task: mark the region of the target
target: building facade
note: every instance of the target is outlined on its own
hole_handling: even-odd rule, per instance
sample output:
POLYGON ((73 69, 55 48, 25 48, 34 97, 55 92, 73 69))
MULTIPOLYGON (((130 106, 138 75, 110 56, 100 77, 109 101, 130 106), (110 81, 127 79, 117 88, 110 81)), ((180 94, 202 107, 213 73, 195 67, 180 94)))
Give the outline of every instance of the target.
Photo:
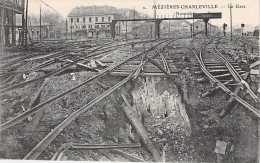
MULTIPOLYGON (((41 26, 41 34, 42 40, 46 40, 52 38, 56 38, 55 35, 55 33, 53 29, 53 25, 49 23, 42 23, 41 26)), ((32 41, 36 40, 39 41, 40 39, 40 24, 38 23, 33 24, 28 26, 29 37, 31 40, 32 41)))
MULTIPOLYGON (((116 8, 115 7, 107 6, 86 6, 82 7, 77 7, 75 8, 69 13, 68 18, 68 32, 72 35, 78 36, 95 37, 111 37, 111 30, 110 26, 112 22, 112 20, 120 19, 120 15, 118 13, 116 8)), ((117 23, 116 28, 116 33, 120 35, 121 28, 120 23, 117 23)))
POLYGON ((7 46, 16 45, 17 42, 22 43, 20 42, 24 42, 24 36, 25 26, 24 11, 25 1, 23 0, 1 0, 0 3, 0 15, 1 13, 0 20, 0 40, 1 46, 7 46), (23 20, 21 25, 17 25, 16 22, 17 17, 20 17, 21 20, 23 20))

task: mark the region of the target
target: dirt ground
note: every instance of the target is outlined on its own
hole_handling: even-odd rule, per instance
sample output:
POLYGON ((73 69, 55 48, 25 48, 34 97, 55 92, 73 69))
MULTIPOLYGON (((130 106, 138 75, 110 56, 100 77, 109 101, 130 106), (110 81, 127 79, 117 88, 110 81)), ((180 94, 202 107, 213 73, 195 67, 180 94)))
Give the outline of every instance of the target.
MULTIPOLYGON (((161 156, 164 149, 167 162, 182 162, 186 161, 195 162, 216 162, 217 156, 214 152, 217 140, 227 142, 229 146, 234 146, 234 150, 224 155, 224 162, 255 162, 257 155, 257 119, 244 107, 239 105, 223 118, 218 117, 221 110, 227 106, 228 95, 220 90, 208 97, 202 98, 201 93, 215 87, 208 82, 201 83, 196 80, 202 76, 194 74, 196 59, 188 48, 191 44, 191 39, 184 39, 173 42, 168 48, 167 57, 175 62, 180 73, 172 79, 168 78, 140 77, 126 84, 117 90, 80 116, 62 131, 42 153, 38 159, 49 160, 64 143, 101 144, 116 144, 141 143, 138 135, 124 114, 122 107, 126 107, 121 95, 124 93, 135 111, 136 115, 143 124, 147 131, 149 136, 161 156)), ((17 125, 1 132, 0 149, 0 158, 5 159, 21 159, 51 131, 68 116, 123 79, 122 77, 112 77, 107 75, 98 79, 98 82, 93 81, 46 107, 36 128, 32 130, 33 121, 29 118, 17 125)), ((6 121, 22 113, 24 108, 28 108, 33 96, 44 82, 43 80, 12 92, 1 98, 1 123, 6 121)), ((73 74, 68 73, 51 77, 47 80, 37 104, 43 102, 85 81, 97 73, 80 71, 73 74)), ((114 153, 109 150, 65 150, 60 160, 91 161, 130 161, 114 153)), ((133 49, 127 48, 112 52, 109 57, 103 57, 101 61, 114 64, 139 51, 143 46, 137 46, 133 49)), ((152 161, 151 156, 145 148, 134 148, 121 150, 146 161, 152 161)), ((42 75, 42 73, 29 73, 24 80, 30 80, 42 75)), ((249 100, 251 105, 258 107, 248 95, 244 97, 249 100)), ((257 89, 256 83, 251 82, 253 89, 257 89)), ((230 44, 221 45, 228 48, 230 44)), ((234 90, 234 86, 229 88, 234 90)))

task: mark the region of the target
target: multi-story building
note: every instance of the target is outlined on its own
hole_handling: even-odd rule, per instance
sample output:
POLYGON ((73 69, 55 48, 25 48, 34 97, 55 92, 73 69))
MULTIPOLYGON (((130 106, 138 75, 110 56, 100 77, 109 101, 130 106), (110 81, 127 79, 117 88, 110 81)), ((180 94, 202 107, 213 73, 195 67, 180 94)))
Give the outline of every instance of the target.
MULTIPOLYGON (((120 18, 120 16, 117 11, 118 10, 114 7, 108 6, 84 6, 80 7, 77 7, 73 9, 72 10, 69 14, 68 17, 68 27, 69 31, 71 34, 80 36, 84 35, 88 37, 110 37, 111 35, 111 30, 110 25, 112 21, 120 18)), ((120 34, 121 29, 120 24, 122 23, 117 23, 116 28, 116 34, 120 34)))
POLYGON ((25 1, 23 0, 1 0, 0 3, 0 15, 1 13, 0 20, 0 40, 1 46, 7 45, 6 46, 12 45, 16 45, 16 41, 23 42, 24 36, 25 27, 24 10, 25 1), (22 17, 21 18, 22 21, 23 19, 22 25, 18 26, 16 23, 16 18, 22 17), (17 33, 20 36, 18 37, 17 38, 17 33), (18 38, 19 40, 16 39, 18 38))

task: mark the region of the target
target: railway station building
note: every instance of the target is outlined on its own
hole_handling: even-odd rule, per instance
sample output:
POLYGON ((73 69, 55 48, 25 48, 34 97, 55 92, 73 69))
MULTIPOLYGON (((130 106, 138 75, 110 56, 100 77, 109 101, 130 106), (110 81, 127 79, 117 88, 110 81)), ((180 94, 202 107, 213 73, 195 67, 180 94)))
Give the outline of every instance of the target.
MULTIPOLYGON (((68 17, 68 33, 73 33, 71 34, 77 36, 81 36, 83 35, 87 37, 111 37, 110 31, 110 25, 112 22, 112 20, 120 19, 120 15, 117 10, 117 8, 109 6, 83 6, 81 7, 77 7, 73 9, 72 10, 69 14, 68 17)), ((120 35, 121 28, 120 24, 117 24, 116 29, 116 33, 120 35)))

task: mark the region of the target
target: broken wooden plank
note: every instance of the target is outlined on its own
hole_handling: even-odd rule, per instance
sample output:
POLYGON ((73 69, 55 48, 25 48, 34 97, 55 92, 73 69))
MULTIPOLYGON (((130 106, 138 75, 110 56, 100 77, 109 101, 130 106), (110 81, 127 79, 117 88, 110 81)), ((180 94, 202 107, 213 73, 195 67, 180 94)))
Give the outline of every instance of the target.
POLYGON ((79 150, 79 149, 86 150, 95 150, 99 149, 97 150, 104 149, 110 149, 127 148, 140 148, 141 146, 142 145, 138 143, 132 144, 81 144, 73 143, 69 149, 70 150, 76 150, 74 149, 79 150))
POLYGON ((251 69, 250 72, 251 75, 259 75, 259 70, 251 69))
MULTIPOLYGON (((202 94, 201 95, 202 99, 203 98, 210 95, 216 91, 220 89, 220 87, 219 86, 215 86, 217 87, 213 88, 210 90, 202 94)), ((232 80, 228 80, 230 81, 227 81, 223 84, 229 84, 234 81, 232 80)))
MULTIPOLYGON (((228 112, 230 112, 231 108, 232 110, 233 102, 235 99, 232 95, 228 100, 227 103, 229 104, 224 108, 223 108, 219 115, 221 117, 222 117, 228 112)), ((237 86, 237 87, 234 92, 235 95, 236 93, 236 96, 241 89, 241 86, 237 86)), ((245 80, 248 78, 249 74, 247 71, 243 77, 244 81, 245 80)))
POLYGON ((107 67, 107 65, 98 60, 94 61, 97 62, 95 63, 102 67, 107 67))
POLYGON ((257 61, 255 62, 251 64, 250 64, 249 68, 251 69, 256 66, 260 65, 260 61, 257 61))
POLYGON ((145 162, 145 160, 138 158, 134 156, 132 156, 132 155, 122 151, 114 149, 115 150, 111 150, 110 149, 111 153, 117 154, 131 161, 132 162, 145 162))
MULTIPOLYGON (((89 66, 82 63, 76 63, 74 64, 85 68, 89 70, 91 70, 96 72, 100 71, 94 68, 89 66)), ((61 59, 57 59, 63 62, 73 63, 74 61, 67 59, 63 60, 61 59)))
POLYGON ((97 66, 95 62, 95 60, 91 60, 90 63, 91 68, 95 68, 93 69, 97 68, 97 66))
MULTIPOLYGON (((45 87, 49 82, 49 78, 46 78, 42 84, 33 97, 29 105, 30 109, 32 108, 40 103, 40 97, 42 92, 45 87)), ((42 116, 44 112, 44 110, 39 110, 41 111, 36 112, 32 119, 32 126, 28 125, 31 127, 31 130, 35 130, 39 123, 40 119, 42 116)))
POLYGON ((123 94, 121 95, 123 99, 126 104, 126 107, 123 107, 123 110, 126 116, 129 120, 133 127, 140 137, 141 140, 144 144, 150 153, 152 154, 154 161, 158 161, 160 159, 160 155, 159 153, 154 146, 152 142, 148 136, 148 134, 145 128, 140 120, 136 117, 135 113, 127 99, 125 95, 123 94))
MULTIPOLYGON (((111 93, 130 80, 131 80, 135 71, 133 71, 130 75, 112 87, 108 90, 105 91, 105 92, 94 99, 92 100, 88 103, 77 110, 69 116, 61 123, 56 127, 54 128, 52 132, 51 132, 34 147, 24 158, 25 159, 36 159, 53 140, 59 135, 62 130, 66 127, 80 115, 85 112, 93 106, 104 98, 111 94, 111 93)), ((12 125, 16 123, 18 121, 9 121, 9 125, 12 125)), ((5 128, 8 128, 8 122, 6 126, 5 128)), ((91 78, 93 79, 96 78, 97 76, 95 77, 95 76, 91 78)), ((106 71, 102 72, 105 73, 106 73, 106 71)), ((21 119, 24 117, 20 117, 21 119)), ((117 67, 117 66, 118 65, 114 66, 117 67)), ((79 86, 80 85, 76 86, 79 87, 79 86)))

